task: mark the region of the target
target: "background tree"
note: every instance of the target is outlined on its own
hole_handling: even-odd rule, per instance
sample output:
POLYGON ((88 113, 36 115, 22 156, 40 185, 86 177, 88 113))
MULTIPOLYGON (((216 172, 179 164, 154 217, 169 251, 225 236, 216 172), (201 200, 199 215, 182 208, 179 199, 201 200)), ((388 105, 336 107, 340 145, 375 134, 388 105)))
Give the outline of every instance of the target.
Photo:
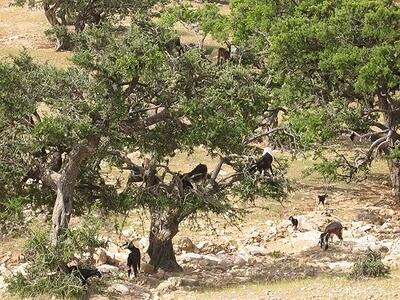
POLYGON ((231 23, 229 20, 229 16, 221 14, 217 5, 215 4, 205 3, 199 7, 195 7, 190 4, 184 3, 186 4, 172 5, 166 8, 161 15, 161 23, 166 25, 167 27, 171 27, 177 23, 181 24, 187 30, 195 35, 199 48, 203 49, 205 40, 207 36, 212 35, 214 39, 220 42, 229 42, 229 35, 231 31, 229 27, 231 23))
MULTIPOLYGON (((381 153, 387 159, 392 183, 396 199, 399 200, 400 191, 399 178, 399 135, 398 131, 399 113, 399 37, 400 8, 392 1, 311 1, 280 1, 271 3, 263 1, 231 1, 232 19, 235 25, 233 35, 244 45, 251 45, 264 56, 266 65, 263 71, 272 75, 271 87, 279 105, 284 108, 279 128, 284 127, 296 137, 296 143, 304 149, 314 148, 324 162, 315 167, 331 178, 340 178, 353 179, 357 173, 367 170, 373 159, 381 153), (335 159, 323 159, 325 146, 342 134, 351 135, 353 140, 369 143, 368 151, 355 151, 351 157, 338 152, 335 159)), ((286 137, 277 135, 279 139, 286 137)))
POLYGON ((82 32, 86 27, 97 26, 102 22, 108 21, 114 23, 121 21, 130 14, 136 12, 146 12, 156 4, 164 1, 154 0, 141 0, 137 1, 127 0, 80 0, 76 1, 60 0, 46 0, 42 1, 30 0, 15 0, 14 4, 21 6, 27 5, 31 8, 39 8, 43 9, 46 17, 52 28, 48 33, 51 37, 55 37, 57 41, 56 50, 71 50, 73 46, 73 39, 66 26, 73 26, 76 33, 82 32))

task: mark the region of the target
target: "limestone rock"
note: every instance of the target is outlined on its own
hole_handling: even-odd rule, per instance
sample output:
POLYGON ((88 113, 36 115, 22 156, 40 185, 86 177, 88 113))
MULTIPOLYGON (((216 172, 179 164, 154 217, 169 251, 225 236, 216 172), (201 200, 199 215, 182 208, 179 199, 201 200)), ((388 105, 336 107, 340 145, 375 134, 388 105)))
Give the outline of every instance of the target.
POLYGON ((117 292, 124 295, 129 293, 129 288, 125 285, 119 283, 115 283, 107 289, 109 290, 107 291, 112 292, 117 292))
POLYGON ((97 267, 97 269, 102 273, 113 273, 119 271, 119 268, 115 266, 106 264, 104 264, 97 267))
POLYGON ((186 237, 182 237, 182 238, 178 240, 177 247, 181 250, 187 251, 194 252, 197 248, 194 244, 190 238, 186 237))
POLYGON ((143 252, 147 252, 149 245, 149 241, 148 237, 142 237, 139 241, 139 245, 142 249, 143 252))
POLYGON ((182 285, 182 279, 179 277, 170 277, 169 279, 159 284, 159 285, 156 289, 158 292, 165 293, 177 290, 178 287, 182 285))
POLYGON ((259 255, 262 256, 266 255, 267 252, 265 248, 263 247, 258 246, 254 245, 247 245, 240 249, 238 253, 239 256, 244 255, 248 255, 255 256, 259 255))
POLYGON ((155 272, 155 268, 151 264, 145 263, 141 263, 141 270, 142 272, 147 274, 151 274, 155 272))
POLYGON ((136 234, 134 230, 132 229, 125 229, 121 231, 121 233, 124 237, 128 238, 132 238, 136 236, 136 234))

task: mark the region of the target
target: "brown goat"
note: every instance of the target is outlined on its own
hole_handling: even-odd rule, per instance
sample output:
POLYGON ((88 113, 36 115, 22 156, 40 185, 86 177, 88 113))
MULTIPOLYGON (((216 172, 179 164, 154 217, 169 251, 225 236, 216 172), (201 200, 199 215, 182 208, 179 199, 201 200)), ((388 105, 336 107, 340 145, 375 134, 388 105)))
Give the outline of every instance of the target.
POLYGON ((320 236, 320 240, 318 244, 323 248, 324 246, 324 250, 327 250, 329 246, 328 245, 328 240, 331 235, 334 234, 338 237, 342 245, 343 243, 343 236, 342 238, 343 228, 344 228, 340 222, 334 221, 327 226, 324 231, 320 236))
POLYGON ((231 53, 231 49, 232 48, 228 47, 228 50, 222 47, 220 47, 219 49, 218 47, 218 51, 217 64, 221 64, 225 62, 230 59, 231 53))

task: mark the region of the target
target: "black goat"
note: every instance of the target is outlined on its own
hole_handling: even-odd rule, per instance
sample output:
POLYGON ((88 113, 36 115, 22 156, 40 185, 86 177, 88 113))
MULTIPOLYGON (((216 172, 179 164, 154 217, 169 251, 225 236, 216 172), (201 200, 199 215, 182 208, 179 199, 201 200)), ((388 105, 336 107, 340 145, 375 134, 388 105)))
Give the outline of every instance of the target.
POLYGON ((294 230, 297 230, 298 224, 299 223, 298 220, 299 219, 297 219, 292 216, 290 216, 289 219, 292 223, 294 230))
POLYGON ((272 176, 273 176, 272 163, 273 161, 272 150, 270 147, 266 147, 264 150, 262 157, 258 160, 252 165, 250 167, 249 172, 253 173, 257 171, 257 170, 261 173, 265 171, 266 170, 270 170, 272 176))
POLYGON ((182 189, 184 190, 188 189, 192 189, 194 188, 192 182, 199 182, 203 180, 207 177, 207 173, 208 169, 206 165, 204 164, 198 164, 194 169, 187 173, 181 174, 177 174, 178 177, 182 184, 182 189))
POLYGON ((88 269, 79 267, 74 265, 74 266, 67 267, 68 273, 69 273, 79 278, 80 279, 82 284, 85 285, 87 284, 87 279, 94 276, 98 276, 100 279, 102 276, 101 272, 97 269, 88 269))
POLYGON ((326 205, 325 204, 326 199, 328 196, 328 194, 324 193, 326 194, 318 195, 318 200, 319 200, 318 204, 326 205))
POLYGON ((130 241, 124 244, 124 245, 127 249, 131 251, 129 255, 127 260, 128 272, 128 277, 129 279, 132 272, 132 268, 133 269, 134 275, 136 278, 138 275, 138 273, 140 269, 140 265, 141 257, 140 251, 136 246, 135 248, 134 244, 130 241))
POLYGON ((323 233, 321 233, 319 243, 318 243, 322 249, 324 246, 324 250, 328 250, 328 243, 329 237, 333 234, 335 234, 339 239, 342 245, 343 243, 343 238, 342 236, 343 232, 343 228, 344 228, 340 222, 335 221, 331 223, 325 228, 325 229, 323 233))
POLYGON ((198 182, 206 178, 208 169, 206 164, 198 164, 194 169, 187 173, 183 174, 183 177, 185 177, 190 180, 196 182, 198 182))
POLYGON ((182 55, 184 52, 184 48, 181 43, 180 38, 177 36, 175 36, 165 43, 166 50, 171 56, 176 50, 178 54, 178 55, 182 55))

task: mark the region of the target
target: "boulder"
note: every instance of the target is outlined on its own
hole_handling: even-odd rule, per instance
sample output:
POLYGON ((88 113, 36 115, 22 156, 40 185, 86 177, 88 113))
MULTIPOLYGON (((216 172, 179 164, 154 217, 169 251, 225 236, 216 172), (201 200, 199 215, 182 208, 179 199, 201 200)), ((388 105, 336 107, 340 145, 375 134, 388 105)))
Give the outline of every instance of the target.
POLYGON ((210 242, 206 241, 202 241, 200 242, 196 245, 196 249, 197 248, 201 251, 203 251, 208 247, 210 246, 210 242))
POLYGON ((107 289, 110 292, 117 292, 124 295, 129 293, 129 288, 125 285, 119 283, 115 283, 107 289))
POLYGON ((178 240, 177 245, 178 249, 191 252, 193 252, 198 249, 197 248, 194 244, 190 238, 186 237, 183 237, 178 240))
POLYGON ((160 283, 156 289, 158 292, 165 293, 177 290, 177 288, 181 286, 182 284, 182 279, 179 277, 170 277, 165 281, 160 283))
POLYGON ((182 262, 188 263, 186 262, 196 261, 202 259, 203 256, 200 254, 189 252, 188 253, 184 253, 179 256, 182 262))
POLYGON ((132 238, 136 237, 136 234, 134 230, 132 229, 125 229, 121 231, 121 233, 124 237, 128 238, 132 238))
POLYGON ((0 291, 3 290, 5 290, 7 287, 6 282, 5 284, 4 279, 1 275, 0 278, 0 291))
POLYGON ((149 238, 147 237, 142 237, 139 241, 139 245, 143 252, 147 252, 149 245, 149 238))
POLYGON ((141 269, 140 269, 143 273, 150 274, 154 273, 155 271, 155 269, 153 265, 146 263, 141 263, 141 269))
POLYGON ((97 267, 97 269, 102 273, 113 273, 119 271, 119 268, 115 266, 106 264, 104 264, 97 267))
POLYGON ((267 254, 266 248, 254 245, 246 245, 239 250, 238 253, 239 256, 244 256, 248 255, 253 256, 263 256, 267 254))

